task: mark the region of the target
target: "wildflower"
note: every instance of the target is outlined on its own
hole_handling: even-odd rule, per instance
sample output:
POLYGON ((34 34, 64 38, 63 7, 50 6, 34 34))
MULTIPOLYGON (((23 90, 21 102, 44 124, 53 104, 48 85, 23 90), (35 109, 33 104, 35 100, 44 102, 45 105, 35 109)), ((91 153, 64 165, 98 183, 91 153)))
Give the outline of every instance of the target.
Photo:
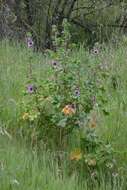
POLYGON ((68 104, 70 105, 67 105, 63 108, 62 112, 66 115, 70 115, 75 114, 76 110, 74 105, 68 104))
POLYGON ((26 41, 28 48, 33 48, 34 43, 31 37, 27 37, 26 40, 26 41))
POLYGON ((71 162, 73 160, 78 161, 82 159, 82 153, 80 149, 78 149, 74 150, 72 153, 71 151, 70 157, 71 162))
POLYGON ((88 162, 89 167, 90 166, 94 166, 92 167, 96 166, 96 160, 94 159, 90 159, 88 162))
POLYGON ((107 163, 106 166, 107 168, 112 169, 113 168, 113 164, 111 163, 107 163))
POLYGON ((120 175, 116 172, 115 172, 111 174, 113 175, 112 176, 115 178, 116 178, 120 175))
POLYGON ((54 66, 57 66, 58 65, 58 61, 52 60, 51 64, 54 66))
POLYGON ((97 171, 96 173, 95 171, 91 173, 91 178, 93 178, 97 177, 97 171))
POLYGON ((57 60, 52 60, 51 63, 51 65, 54 70, 61 71, 62 69, 61 65, 60 64, 57 60))
POLYGON ((93 55, 98 55, 99 53, 99 49, 97 48, 93 48, 91 52, 93 55))
POLYGON ((80 89, 78 88, 76 88, 74 93, 75 97, 80 97, 80 89))
POLYGON ((29 118, 29 113, 25 112, 22 117, 23 120, 28 120, 29 118))
POLYGON ((29 117, 29 120, 32 121, 36 120, 39 114, 37 113, 31 113, 29 117))
POLYGON ((27 89, 28 93, 32 94, 33 93, 35 92, 35 86, 33 85, 28 85, 27 89))

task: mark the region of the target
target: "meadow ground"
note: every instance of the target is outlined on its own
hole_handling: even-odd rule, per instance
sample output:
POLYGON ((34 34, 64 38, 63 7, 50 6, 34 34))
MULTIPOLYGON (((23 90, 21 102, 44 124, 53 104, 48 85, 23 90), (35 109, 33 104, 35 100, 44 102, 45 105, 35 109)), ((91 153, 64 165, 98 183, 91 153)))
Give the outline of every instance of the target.
MULTIPOLYGON (((42 150, 38 153, 36 149, 29 148, 21 137, 17 139, 19 131, 18 120, 20 116, 20 107, 19 103, 28 76, 29 58, 30 52, 22 45, 6 42, 1 42, 0 45, 0 190, 9 190, 13 189, 30 190, 55 190, 59 189, 64 190, 64 189, 71 190, 73 189, 78 190, 92 189, 97 190, 109 189, 120 190, 126 190, 126 173, 118 179, 116 177, 113 181, 108 178, 106 182, 103 178, 103 174, 100 175, 101 183, 94 183, 94 187, 88 185, 88 181, 85 179, 79 182, 77 178, 79 174, 74 173, 68 177, 66 169, 68 164, 66 159, 62 161, 63 172, 61 177, 59 166, 51 152, 42 150)), ((127 150, 126 146, 127 138, 127 74, 127 48, 123 45, 118 45, 117 48, 110 47, 104 48, 101 54, 101 58, 92 56, 82 48, 75 52, 71 52, 73 57, 77 57, 82 63, 82 67, 86 67, 93 62, 104 60, 110 67, 108 73, 108 77, 105 82, 105 86, 108 97, 108 102, 106 108, 110 114, 105 115, 99 112, 99 120, 97 128, 97 134, 106 142, 110 142, 116 152, 116 157, 119 168, 126 170, 127 168, 127 150)), ((39 80, 45 80, 49 75, 48 67, 47 65, 48 57, 40 53, 32 53, 32 57, 31 61, 34 74, 39 80)))

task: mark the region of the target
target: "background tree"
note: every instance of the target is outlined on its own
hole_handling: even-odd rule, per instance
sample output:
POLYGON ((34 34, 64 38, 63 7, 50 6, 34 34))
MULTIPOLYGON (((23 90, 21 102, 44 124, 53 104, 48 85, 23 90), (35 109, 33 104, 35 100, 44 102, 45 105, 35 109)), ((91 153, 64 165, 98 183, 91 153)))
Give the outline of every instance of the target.
POLYGON ((62 29, 62 22, 65 17, 71 24, 72 41, 77 42, 83 42, 87 44, 93 44, 97 41, 102 42, 109 40, 114 39, 115 34, 119 32, 125 32, 127 26, 126 22, 127 16, 127 4, 126 0, 0 0, 0 14, 1 36, 5 35, 9 36, 10 34, 9 30, 11 30, 11 35, 18 37, 23 37, 27 31, 31 32, 34 38, 37 48, 51 48, 52 44, 51 35, 52 25, 57 25, 59 32, 59 36, 62 29), (6 32, 2 29, 6 27, 6 32), (9 13, 7 14, 7 8, 9 13), (5 17, 5 15, 10 15, 8 16, 5 17))

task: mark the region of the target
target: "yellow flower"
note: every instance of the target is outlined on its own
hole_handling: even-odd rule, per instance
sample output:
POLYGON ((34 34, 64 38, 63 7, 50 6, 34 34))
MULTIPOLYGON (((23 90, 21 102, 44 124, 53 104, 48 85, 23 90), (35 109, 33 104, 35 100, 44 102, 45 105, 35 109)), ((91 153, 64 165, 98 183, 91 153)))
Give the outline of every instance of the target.
POLYGON ((96 128, 96 122, 94 120, 92 123, 91 121, 90 128, 94 128, 92 129, 96 128))
POLYGON ((75 149, 77 150, 72 151, 70 155, 70 160, 73 160, 78 161, 82 159, 82 153, 80 149, 75 149))
POLYGON ((25 120, 29 119, 29 113, 25 112, 22 117, 23 120, 25 120))
POLYGON ((74 105, 67 105, 63 108, 62 112, 66 115, 70 115, 75 114, 76 110, 73 106, 74 105))

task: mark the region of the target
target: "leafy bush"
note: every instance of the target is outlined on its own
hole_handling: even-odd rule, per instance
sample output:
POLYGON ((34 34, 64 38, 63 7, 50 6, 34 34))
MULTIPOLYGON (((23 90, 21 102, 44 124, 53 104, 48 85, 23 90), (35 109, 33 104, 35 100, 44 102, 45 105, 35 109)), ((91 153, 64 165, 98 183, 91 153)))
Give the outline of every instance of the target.
POLYGON ((105 85, 105 80, 108 75, 108 68, 106 64, 99 64, 98 54, 100 53, 99 47, 94 47, 91 53, 91 56, 96 56, 96 62, 88 66, 88 73, 86 73, 83 65, 88 63, 82 63, 77 57, 73 57, 71 53, 72 48, 74 48, 74 44, 69 44, 70 36, 68 28, 69 26, 65 19, 63 27, 62 37, 58 37, 57 28, 53 25, 53 46, 54 50, 47 50, 46 55, 50 56, 50 60, 47 62, 49 70, 49 78, 44 80, 38 80, 31 75, 27 83, 23 98, 21 102, 22 116, 21 115, 22 130, 24 134, 31 142, 32 146, 37 145, 41 140, 49 148, 54 148, 60 151, 64 151, 68 149, 68 138, 70 141, 72 136, 75 132, 77 137, 75 144, 79 148, 70 154, 70 159, 72 162, 71 166, 75 165, 76 170, 82 167, 86 171, 88 175, 92 175, 96 178, 100 169, 107 170, 107 175, 110 169, 112 169, 112 173, 116 171, 114 159, 114 151, 110 145, 104 142, 96 135, 97 119, 97 111, 99 107, 107 116, 108 112, 105 108, 107 101, 105 85))
MULTIPOLYGON (((36 141, 41 140, 48 143, 53 141, 57 146, 62 148, 66 138, 75 130, 79 130, 87 126, 88 121, 92 110, 96 110, 99 105, 106 114, 109 113, 105 110, 104 106, 107 100, 103 97, 105 97, 105 88, 104 83, 108 72, 105 70, 104 65, 98 64, 98 58, 96 63, 88 66, 89 73, 86 73, 85 69, 82 65, 88 63, 83 63, 76 57, 72 57, 71 50, 76 46, 69 43, 70 38, 70 34, 68 29, 69 25, 65 19, 63 23, 63 28, 62 37, 57 36, 57 28, 53 25, 53 46, 54 50, 47 50, 46 55, 48 54, 50 57, 50 61, 47 62, 49 69, 49 78, 45 80, 38 80, 32 76, 30 76, 27 82, 27 88, 24 94, 21 105, 22 109, 22 119, 26 125, 26 128, 23 127, 24 131, 28 131, 28 133, 32 134, 32 141, 36 139, 36 141)), ((98 56, 98 49, 93 49, 92 56, 98 56)))

